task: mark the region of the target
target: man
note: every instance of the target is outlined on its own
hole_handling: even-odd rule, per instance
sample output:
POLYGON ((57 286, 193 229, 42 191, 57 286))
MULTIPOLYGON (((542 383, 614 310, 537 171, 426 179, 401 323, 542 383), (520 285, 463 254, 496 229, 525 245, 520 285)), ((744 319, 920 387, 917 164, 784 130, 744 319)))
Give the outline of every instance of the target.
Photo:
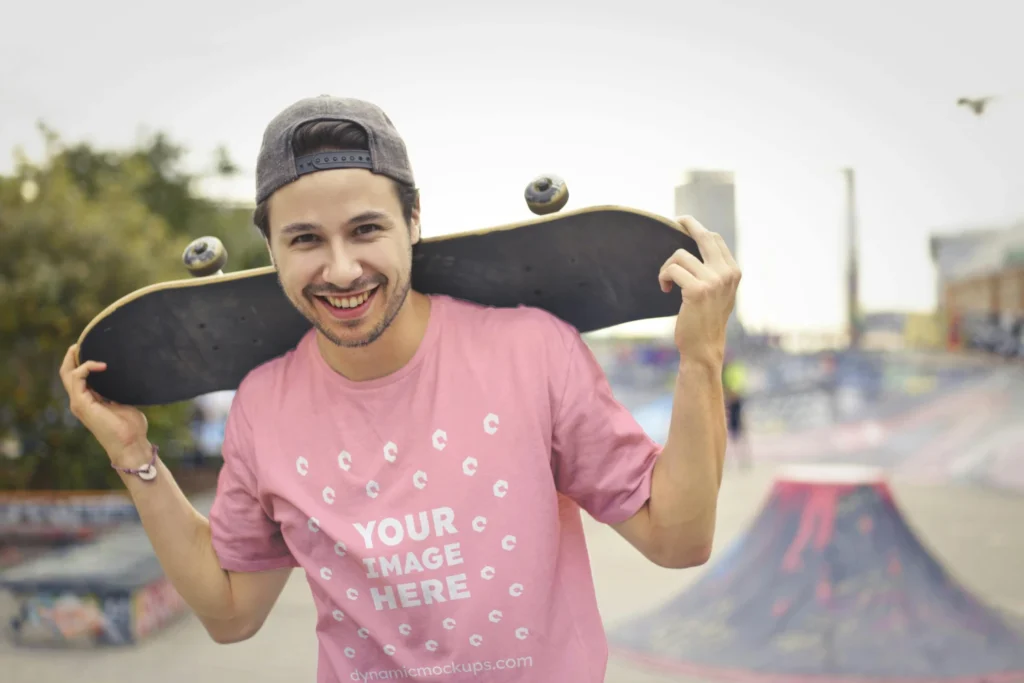
POLYGON ((607 652, 584 540, 580 508, 615 529, 653 563, 678 568, 701 565, 710 555, 725 445, 722 380, 725 328, 741 274, 721 239, 689 217, 680 222, 699 244, 704 262, 683 251, 668 255, 657 277, 666 296, 680 286, 683 300, 674 337, 681 353, 671 428, 664 449, 652 441, 614 398, 602 371, 575 329, 545 312, 531 308, 497 309, 417 292, 410 279, 413 246, 420 238, 419 202, 404 143, 386 115, 370 103, 324 96, 295 102, 269 123, 258 158, 256 223, 262 228, 285 295, 313 326, 296 348, 250 372, 237 391, 227 423, 217 498, 208 521, 192 508, 160 462, 140 411, 100 401, 84 387, 87 374, 105 369, 92 361, 75 368, 73 346, 61 370, 74 412, 102 443, 128 486, 164 571, 217 643, 240 642, 259 631, 293 568, 303 568, 318 611, 319 682, 375 679, 603 682, 607 652))

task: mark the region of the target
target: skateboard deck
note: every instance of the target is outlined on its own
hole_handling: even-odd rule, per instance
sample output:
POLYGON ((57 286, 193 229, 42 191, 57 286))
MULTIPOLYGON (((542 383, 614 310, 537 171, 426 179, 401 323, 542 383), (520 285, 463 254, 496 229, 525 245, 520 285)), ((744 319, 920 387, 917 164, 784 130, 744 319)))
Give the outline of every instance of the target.
MULTIPOLYGON (((614 206, 598 206, 557 213, 497 227, 421 240, 413 249, 412 286, 421 293, 446 295, 494 307, 530 306, 546 310, 584 333, 632 321, 677 315, 681 301, 677 289, 667 294, 661 291, 657 275, 665 260, 680 247, 701 258, 695 243, 675 221, 643 211, 614 206)), ((217 274, 152 284, 127 295, 100 312, 79 336, 79 360, 103 361, 108 369, 89 376, 89 387, 105 398, 123 404, 141 406, 173 403, 215 391, 236 389, 248 371, 292 349, 311 326, 284 295, 272 266, 222 274, 217 274)))

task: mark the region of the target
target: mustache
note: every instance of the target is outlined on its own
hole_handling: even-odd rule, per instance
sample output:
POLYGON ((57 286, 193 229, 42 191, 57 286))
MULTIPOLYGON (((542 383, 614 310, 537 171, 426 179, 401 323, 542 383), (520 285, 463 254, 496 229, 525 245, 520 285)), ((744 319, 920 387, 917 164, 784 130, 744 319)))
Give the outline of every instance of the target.
POLYGON ((308 296, 344 296, 354 293, 363 291, 375 285, 384 285, 388 280, 382 276, 375 276, 375 277, 355 282, 349 287, 344 289, 328 285, 320 286, 307 285, 302 291, 308 296))

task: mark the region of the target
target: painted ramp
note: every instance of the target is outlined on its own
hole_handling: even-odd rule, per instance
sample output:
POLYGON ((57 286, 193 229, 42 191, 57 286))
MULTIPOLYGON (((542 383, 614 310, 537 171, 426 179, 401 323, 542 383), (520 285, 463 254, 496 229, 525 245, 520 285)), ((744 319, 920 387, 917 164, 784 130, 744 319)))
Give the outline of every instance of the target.
POLYGON ((709 679, 760 682, 861 681, 991 683, 1024 680, 1024 637, 955 581, 926 549, 905 522, 879 470, 850 465, 805 465, 791 468, 775 482, 771 494, 750 528, 684 593, 657 610, 610 632, 610 644, 618 653, 687 674, 709 679))

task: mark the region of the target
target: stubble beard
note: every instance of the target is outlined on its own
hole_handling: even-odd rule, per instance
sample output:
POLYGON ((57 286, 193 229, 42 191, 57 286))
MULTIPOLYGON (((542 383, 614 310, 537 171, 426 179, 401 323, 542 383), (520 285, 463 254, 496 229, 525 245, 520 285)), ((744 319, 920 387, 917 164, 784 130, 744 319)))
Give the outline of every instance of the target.
MULTIPOLYGON (((300 300, 296 301, 285 289, 278 272, 278 279, 279 285, 296 310, 321 334, 334 345, 341 348, 361 348, 369 345, 381 337, 390 326, 401 310, 411 290, 411 274, 407 272, 400 282, 399 287, 389 296, 382 319, 378 322, 368 334, 359 339, 343 339, 325 325, 321 319, 316 313, 316 305, 313 301, 313 296, 304 292, 300 296, 300 300)), ((378 284, 379 289, 386 289, 388 282, 378 284)), ((338 321, 343 325, 348 324, 343 321, 338 321)))
MULTIPOLYGON (((307 316, 313 325, 328 341, 341 348, 361 348, 369 345, 381 337, 390 326, 401 310, 411 288, 411 282, 409 278, 405 278, 398 289, 388 299, 383 318, 379 321, 367 335, 359 339, 341 339, 317 319, 307 316)), ((348 324, 341 321, 342 326, 348 324)))

